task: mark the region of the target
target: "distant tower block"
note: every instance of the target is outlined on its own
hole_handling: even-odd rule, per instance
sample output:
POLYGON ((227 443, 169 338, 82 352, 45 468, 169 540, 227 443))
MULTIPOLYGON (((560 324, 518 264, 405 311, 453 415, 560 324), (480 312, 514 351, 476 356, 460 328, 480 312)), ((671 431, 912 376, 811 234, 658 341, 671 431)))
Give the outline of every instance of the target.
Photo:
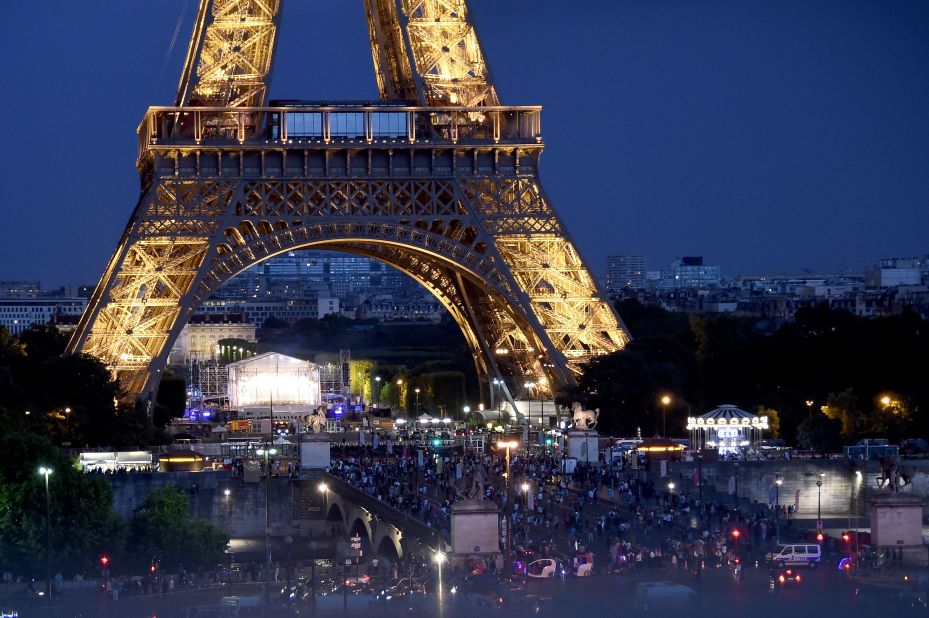
POLYGON ((147 399, 154 393, 173 341, 196 308, 235 274, 272 256, 303 247, 337 250, 378 259, 410 275, 433 293, 462 328, 484 386, 496 377, 518 380, 546 377, 552 387, 572 384, 584 364, 593 357, 621 349, 630 338, 615 311, 604 299, 546 196, 539 180, 539 161, 543 148, 539 107, 502 107, 464 0, 366 0, 365 6, 381 104, 311 105, 290 102, 267 106, 267 91, 281 13, 281 0, 202 0, 174 107, 150 107, 139 126, 139 168, 143 186, 139 202, 69 345, 69 351, 92 353, 110 366, 128 394, 147 399))

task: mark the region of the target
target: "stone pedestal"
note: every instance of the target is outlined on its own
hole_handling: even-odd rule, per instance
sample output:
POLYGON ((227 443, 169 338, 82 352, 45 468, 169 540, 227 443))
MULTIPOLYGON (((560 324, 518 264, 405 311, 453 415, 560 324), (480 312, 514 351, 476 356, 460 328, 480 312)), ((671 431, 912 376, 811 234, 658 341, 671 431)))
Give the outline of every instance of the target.
POLYGON ((487 500, 472 500, 459 501, 453 505, 451 511, 451 538, 452 562, 456 565, 464 562, 473 557, 495 559, 499 552, 499 515, 500 511, 496 504, 487 500))
POLYGON ((594 430, 584 430, 574 429, 567 432, 567 456, 575 459, 579 463, 597 463, 599 460, 599 434, 594 430))
POLYGON ((300 444, 300 456, 301 468, 306 470, 319 469, 325 469, 329 467, 331 462, 330 457, 330 439, 328 434, 322 433, 320 434, 303 434, 300 444))
POLYGON ((890 550, 892 558, 908 565, 926 566, 929 561, 929 555, 922 539, 922 499, 914 495, 888 492, 875 495, 871 500, 871 541, 874 548, 890 550))

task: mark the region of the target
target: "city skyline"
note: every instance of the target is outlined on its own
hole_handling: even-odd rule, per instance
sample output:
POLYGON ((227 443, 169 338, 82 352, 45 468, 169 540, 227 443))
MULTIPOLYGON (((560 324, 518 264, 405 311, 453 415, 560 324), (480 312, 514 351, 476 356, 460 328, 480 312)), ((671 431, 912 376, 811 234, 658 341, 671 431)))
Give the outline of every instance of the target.
MULTIPOLYGON (((929 7, 913 2, 796 3, 775 8, 763 2, 725 2, 706 7, 667 2, 594 2, 603 19, 563 13, 563 5, 539 1, 530 14, 513 15, 511 4, 477 0, 471 7, 505 104, 543 104, 543 126, 547 149, 542 173, 549 196, 594 272, 602 273, 607 254, 637 252, 662 265, 681 255, 703 255, 729 275, 865 268, 882 257, 920 255, 927 253, 929 159, 920 147, 929 141, 929 120, 919 113, 929 102, 929 78, 922 69, 929 57, 929 7), (593 140, 582 123, 591 122, 591 111, 604 114, 593 140), (551 34, 555 22, 566 45, 537 45, 551 34)), ((49 286, 97 280, 137 198, 135 127, 147 106, 171 104, 197 3, 170 0, 155 13, 142 1, 80 8, 63 2, 40 19, 15 5, 10 18, 21 26, 2 41, 4 78, 26 96, 27 114, 9 100, 3 105, 11 122, 3 162, 12 175, 3 205, 12 234, 0 253, 0 279, 38 279, 49 286), (167 54, 176 27, 176 43, 167 54)), ((289 3, 281 34, 270 98, 375 99, 376 91, 361 3, 289 3), (328 24, 307 37, 307 24, 328 24), (339 54, 325 53, 338 40, 339 54)))

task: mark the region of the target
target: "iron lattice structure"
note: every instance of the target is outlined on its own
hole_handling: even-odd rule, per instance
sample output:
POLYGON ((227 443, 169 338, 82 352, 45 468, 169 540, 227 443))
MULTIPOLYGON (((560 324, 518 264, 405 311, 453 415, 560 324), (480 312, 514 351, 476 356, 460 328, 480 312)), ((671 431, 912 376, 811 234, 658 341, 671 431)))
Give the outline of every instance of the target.
POLYGON ((539 107, 501 107, 464 0, 365 0, 371 45, 382 103, 367 105, 265 105, 281 6, 281 0, 202 0, 175 107, 151 107, 138 128, 141 198, 70 344, 70 352, 89 352, 109 364, 129 395, 148 397, 154 392, 171 345, 194 310, 232 276, 276 254, 303 247, 340 250, 371 257, 394 266, 423 284, 440 300, 461 327, 485 385, 494 377, 534 380, 545 392, 571 383, 590 357, 619 350, 629 340, 624 325, 601 293, 545 195, 538 176, 542 148, 539 107))

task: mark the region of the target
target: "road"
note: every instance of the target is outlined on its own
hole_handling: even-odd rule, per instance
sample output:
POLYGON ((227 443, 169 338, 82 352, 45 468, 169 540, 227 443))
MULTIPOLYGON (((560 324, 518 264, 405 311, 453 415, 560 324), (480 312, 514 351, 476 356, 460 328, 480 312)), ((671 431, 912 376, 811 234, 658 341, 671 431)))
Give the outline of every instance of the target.
MULTIPOLYGON (((823 566, 817 569, 803 569, 800 584, 769 590, 768 571, 762 568, 747 567, 740 582, 734 582, 726 569, 708 568, 699 579, 691 574, 646 569, 629 575, 604 575, 528 582, 525 592, 514 593, 501 603, 488 597, 450 593, 450 584, 444 585, 441 605, 438 594, 419 596, 411 603, 379 602, 366 595, 344 597, 336 595, 318 599, 315 608, 308 604, 285 608, 280 602, 263 608, 261 616, 303 616, 338 617, 407 615, 475 618, 487 615, 498 615, 510 618, 533 615, 566 617, 587 616, 601 617, 639 615, 633 607, 636 584, 649 581, 669 581, 686 585, 702 595, 702 612, 697 605, 685 612, 677 611, 674 615, 705 616, 737 616, 791 618, 830 618, 863 617, 900 618, 929 615, 929 609, 908 607, 895 598, 896 589, 886 586, 863 585, 839 572, 823 566)), ((218 603, 223 595, 261 595, 262 586, 253 584, 224 589, 179 592, 172 595, 123 598, 115 602, 95 592, 57 600, 50 608, 34 605, 19 608, 21 617, 64 618, 171 618, 187 616, 188 608, 218 603)))

